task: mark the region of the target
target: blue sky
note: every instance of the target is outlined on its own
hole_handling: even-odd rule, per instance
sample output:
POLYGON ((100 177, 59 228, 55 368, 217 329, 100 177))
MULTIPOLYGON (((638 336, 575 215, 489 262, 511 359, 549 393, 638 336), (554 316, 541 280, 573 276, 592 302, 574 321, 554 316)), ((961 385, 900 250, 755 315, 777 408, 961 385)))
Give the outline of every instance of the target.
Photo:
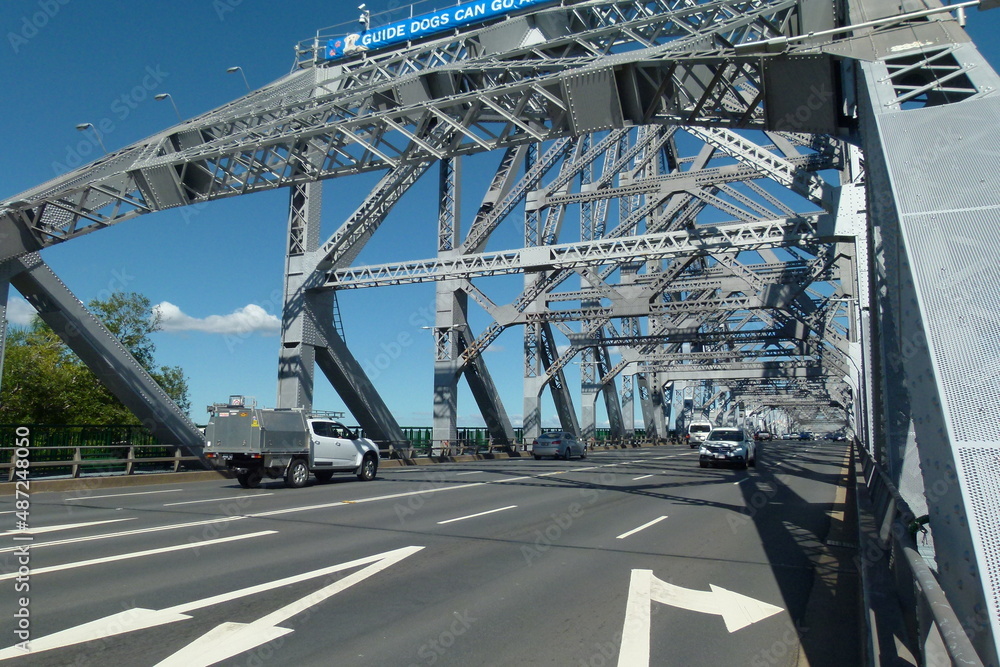
MULTIPOLYGON (((225 103, 247 92, 241 77, 225 70, 239 65, 255 89, 290 71, 294 45, 324 27, 357 19, 356 3, 307 0, 289 3, 260 0, 173 0, 169 2, 135 2, 131 0, 4 0, 0 5, 0 82, 5 93, 0 134, 3 158, 0 174, 0 201, 100 156, 91 134, 75 130, 77 123, 111 121, 102 141, 113 151, 172 125, 178 120, 169 101, 153 101, 153 94, 167 92, 185 119, 225 103)), ((274 405, 288 192, 276 191, 145 216, 46 250, 42 256, 83 302, 120 290, 140 292, 164 309, 167 329, 154 335, 159 363, 182 366, 190 380, 193 418, 203 424, 206 405, 238 392, 256 397, 262 405, 274 405)), ((430 332, 420 327, 432 324, 433 285, 345 292, 340 298, 347 340, 402 425, 430 425, 433 350, 430 332)), ((405 220, 389 218, 359 260, 374 263, 434 256, 436 172, 402 202, 405 220)), ((507 330, 486 356, 509 414, 518 425, 521 411, 521 330, 507 330)), ((328 181, 324 186, 323 238, 327 237, 355 207, 376 177, 372 175, 328 181)), ((1000 61, 995 39, 1000 13, 971 11, 969 30, 992 65, 1000 61)), ((342 403, 323 379, 317 381, 316 408, 342 409, 342 403)), ((520 278, 490 283, 488 293, 498 301, 516 296, 520 278)), ((460 425, 480 425, 470 393, 460 395, 460 425)), ((491 247, 518 247, 521 230, 513 226, 501 229, 491 247)), ((11 320, 23 321, 27 306, 12 292, 11 320)), ((367 3, 373 13, 401 6, 398 1, 374 0, 367 3)), ((477 334, 486 324, 485 316, 475 314, 472 327, 477 334)), ((554 409, 547 402, 544 421, 554 425, 554 409)), ((569 367, 571 382, 577 385, 578 368, 569 367)))

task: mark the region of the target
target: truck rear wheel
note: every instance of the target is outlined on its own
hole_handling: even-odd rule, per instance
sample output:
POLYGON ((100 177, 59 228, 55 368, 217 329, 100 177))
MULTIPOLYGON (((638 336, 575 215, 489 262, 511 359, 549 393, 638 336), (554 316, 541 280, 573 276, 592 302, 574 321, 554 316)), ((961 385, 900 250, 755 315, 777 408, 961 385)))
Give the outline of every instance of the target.
POLYGON ((292 488, 299 488, 304 487, 310 474, 307 464, 301 459, 293 459, 289 465, 285 474, 285 485, 292 488))
POLYGON ((262 477, 260 471, 252 470, 245 473, 237 474, 237 480, 240 484, 242 488, 259 488, 262 477))
POLYGON ((358 479, 362 481, 370 481, 375 479, 377 471, 377 460, 373 454, 370 453, 365 455, 357 474, 358 479))

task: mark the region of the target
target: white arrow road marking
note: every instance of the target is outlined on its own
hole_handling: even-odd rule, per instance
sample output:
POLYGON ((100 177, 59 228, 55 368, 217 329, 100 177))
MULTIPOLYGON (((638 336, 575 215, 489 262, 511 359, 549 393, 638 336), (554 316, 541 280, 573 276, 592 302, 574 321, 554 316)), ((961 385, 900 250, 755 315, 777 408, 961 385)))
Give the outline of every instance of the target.
POLYGON ((134 516, 133 518, 126 518, 111 520, 96 521, 73 524, 43 527, 30 527, 26 530, 22 531, 13 530, 5 531, 4 535, 16 534, 26 534, 37 535, 45 533, 54 532, 92 526, 135 520, 134 516))
POLYGON ((328 598, 374 575, 422 549, 424 547, 408 547, 384 554, 382 559, 336 582, 314 592, 251 623, 223 623, 158 664, 157 667, 206 667, 239 654, 292 632, 292 629, 278 627, 279 624, 323 602, 328 598))
POLYGON ((652 577, 652 598, 656 601, 683 609, 722 616, 727 629, 731 633, 783 611, 782 608, 710 584, 710 592, 686 589, 652 577))
POLYGON ((623 631, 618 667, 648 667, 650 657, 650 627, 651 605, 653 601, 688 610, 722 616, 728 631, 732 633, 782 611, 779 607, 712 585, 710 592, 687 589, 663 581, 653 576, 652 571, 635 569, 632 573, 623 631))
MULTIPOLYGON (((189 613, 204 608, 241 598, 296 584, 304 581, 391 558, 390 564, 395 563, 425 547, 411 546, 300 574, 160 610, 134 608, 43 637, 31 639, 31 655, 43 652, 107 638, 143 629, 151 628, 191 618, 189 613)), ((0 660, 25 656, 25 651, 13 646, 0 651, 0 660)))

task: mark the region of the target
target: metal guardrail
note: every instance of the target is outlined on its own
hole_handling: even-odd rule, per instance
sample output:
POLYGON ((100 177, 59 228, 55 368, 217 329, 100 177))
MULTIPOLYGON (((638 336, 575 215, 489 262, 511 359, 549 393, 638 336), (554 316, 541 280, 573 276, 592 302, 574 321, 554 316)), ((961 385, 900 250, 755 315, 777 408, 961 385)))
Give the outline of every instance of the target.
MULTIPOLYGON (((956 665, 982 667, 983 663, 939 583, 934 572, 919 553, 915 533, 919 529, 920 523, 883 468, 856 440, 855 447, 863 467, 864 480, 871 506, 873 533, 868 536, 876 548, 863 548, 860 553, 862 575, 865 580, 866 605, 871 613, 865 615, 871 624, 894 625, 892 620, 881 619, 872 602, 874 596, 872 579, 892 585, 902 613, 901 631, 905 632, 908 646, 922 666, 956 665)), ((882 663, 877 641, 884 628, 869 627, 869 664, 878 666, 882 663)))
MULTIPOLYGON (((107 472, 109 468, 121 468, 115 472, 123 472, 126 476, 137 473, 137 466, 169 464, 165 466, 172 472, 179 472, 183 464, 193 462, 202 462, 198 456, 184 455, 181 448, 161 445, 124 445, 95 446, 91 445, 73 446, 46 446, 42 448, 30 448, 33 453, 44 454, 44 458, 37 460, 29 457, 31 471, 41 468, 47 468, 58 474, 59 469, 67 469, 71 477, 78 478, 85 472, 107 472), (173 450, 173 456, 159 455, 165 450, 173 450), (67 455, 60 456, 61 451, 67 455), (56 452, 54 459, 52 452, 56 452)), ((6 470, 6 481, 13 481, 15 477, 15 463, 17 458, 12 447, 0 448, 0 470, 6 470)))

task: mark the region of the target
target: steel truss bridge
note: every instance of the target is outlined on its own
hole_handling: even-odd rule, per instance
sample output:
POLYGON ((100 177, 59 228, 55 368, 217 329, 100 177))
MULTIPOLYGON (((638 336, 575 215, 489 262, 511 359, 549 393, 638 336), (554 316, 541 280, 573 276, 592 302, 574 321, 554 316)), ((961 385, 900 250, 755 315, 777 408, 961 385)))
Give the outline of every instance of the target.
POLYGON ((294 71, 278 81, 0 204, 0 305, 12 284, 129 408, 163 440, 200 450, 201 433, 41 259, 46 248, 145 214, 278 188, 290 191, 284 304, 277 405, 311 408, 317 367, 373 438, 399 443, 403 432, 334 324, 335 295, 339 291, 432 281, 436 285, 434 438, 456 438, 458 384, 464 377, 496 444, 510 443, 514 432, 483 353, 508 327, 523 329, 523 412, 526 438, 540 432, 542 393, 549 391, 564 429, 591 436, 600 399, 616 436, 630 433, 638 404, 648 435, 664 436, 677 398, 702 392, 693 409, 711 409, 713 419, 747 419, 778 410, 790 424, 839 418, 882 463, 912 508, 929 514, 941 582, 985 664, 996 664, 1000 631, 1000 382, 1000 241, 1000 171, 987 168, 1000 152, 1000 79, 961 29, 965 9, 924 1, 867 0, 565 0, 558 4, 388 50, 327 63, 304 51, 294 71), (356 265, 355 260, 404 195, 422 178, 437 180, 436 255, 380 265, 356 265), (321 238, 322 181, 366 172, 382 175, 361 204, 329 238, 321 238), (513 301, 488 293, 489 276, 522 275, 524 288, 513 301), (497 247, 500 225, 519 229, 520 247, 497 247), (492 323, 477 332, 469 323, 469 307, 483 309, 492 323), (573 360, 581 365, 581 390, 570 387, 564 370, 573 360), (472 217, 460 214, 469 197, 480 205, 472 217))

